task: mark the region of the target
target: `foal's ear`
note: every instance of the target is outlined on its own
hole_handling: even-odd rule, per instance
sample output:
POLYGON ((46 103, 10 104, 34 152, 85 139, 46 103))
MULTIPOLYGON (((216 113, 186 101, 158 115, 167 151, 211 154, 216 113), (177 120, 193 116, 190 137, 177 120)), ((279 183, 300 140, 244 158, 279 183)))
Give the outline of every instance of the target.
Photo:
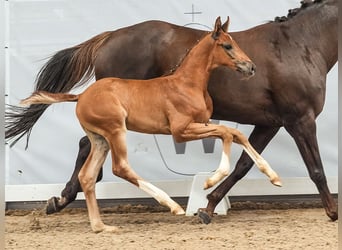
POLYGON ((215 22, 215 26, 212 36, 214 40, 215 38, 215 41, 218 37, 220 33, 222 28, 221 19, 222 18, 218 17, 217 18, 215 22))
POLYGON ((227 18, 226 22, 222 25, 222 28, 227 34, 229 26, 230 22, 230 19, 228 15, 227 18))

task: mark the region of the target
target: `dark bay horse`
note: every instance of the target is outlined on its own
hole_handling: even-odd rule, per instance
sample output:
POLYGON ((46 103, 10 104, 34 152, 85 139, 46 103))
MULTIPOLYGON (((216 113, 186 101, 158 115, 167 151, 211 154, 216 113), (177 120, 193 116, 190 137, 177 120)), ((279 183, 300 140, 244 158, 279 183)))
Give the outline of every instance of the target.
POLYGON ((95 185, 98 174, 110 149, 112 158, 112 170, 114 174, 132 183, 154 197, 160 204, 168 206, 173 214, 185 214, 184 210, 163 191, 138 176, 130 166, 127 156, 126 135, 127 129, 139 132, 153 134, 170 134, 179 142, 215 137, 221 138, 223 145, 222 159, 217 170, 212 177, 207 179, 204 186, 208 188, 216 184, 228 175, 229 168, 230 148, 233 141, 242 145, 245 151, 250 155, 262 172, 269 176, 273 184, 280 185, 280 181, 276 173, 272 170, 264 159, 252 148, 247 139, 238 130, 221 125, 210 123, 213 107, 211 98, 207 90, 209 77, 212 70, 220 66, 225 66, 249 76, 253 76, 255 72, 255 66, 239 47, 227 32, 229 20, 222 27, 220 18, 216 18, 214 32, 209 32, 193 47, 173 74, 147 80, 125 79, 111 77, 99 79, 82 93, 77 95, 65 93, 54 93, 43 91, 37 91, 20 103, 27 105, 48 104, 69 101, 77 101, 76 112, 79 121, 91 143, 91 150, 79 174, 80 181, 86 200, 91 226, 94 232, 109 231, 116 231, 117 227, 107 226, 102 222, 95 194, 95 185))
MULTIPOLYGON (((274 22, 269 22, 241 32, 231 32, 232 36, 258 67, 258 71, 254 77, 239 84, 241 80, 239 75, 224 68, 214 70, 209 80, 209 91, 214 103, 213 118, 255 125, 249 140, 260 154, 283 126, 294 140, 307 167, 310 177, 317 187, 327 214, 334 222, 338 217, 336 204, 328 188, 319 151, 316 134, 316 119, 324 107, 326 83, 326 75, 337 61, 338 52, 337 47, 338 0, 309 1, 305 0, 301 7, 289 10, 287 17, 277 17, 274 22)), ((205 32, 158 21, 149 21, 115 31, 101 34, 79 45, 57 52, 41 70, 37 78, 36 89, 54 92, 66 92, 78 85, 85 83, 89 78, 93 70, 97 79, 113 76, 124 78, 146 79, 166 74, 174 70, 187 52, 205 32)), ((30 133, 33 125, 45 110, 47 105, 37 106, 6 112, 6 139, 19 138, 30 133)), ((85 137, 80 142, 80 149, 74 172, 62 193, 62 197, 50 199, 47 213, 59 211, 75 199, 78 191, 82 191, 77 176, 90 150, 89 140, 85 137)), ((227 193, 250 169, 254 162, 243 152, 234 170, 208 197, 209 203, 202 213, 211 216, 215 207, 227 193)))

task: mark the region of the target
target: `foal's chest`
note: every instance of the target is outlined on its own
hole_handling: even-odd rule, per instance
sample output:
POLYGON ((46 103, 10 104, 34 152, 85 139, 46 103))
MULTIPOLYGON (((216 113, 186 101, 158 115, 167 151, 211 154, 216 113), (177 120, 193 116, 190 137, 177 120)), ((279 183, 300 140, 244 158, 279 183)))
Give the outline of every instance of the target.
POLYGON ((198 89, 187 89, 173 97, 171 93, 169 101, 169 105, 173 107, 175 111, 182 115, 192 117, 194 121, 204 123, 208 122, 212 114, 213 110, 212 100, 207 91, 201 91, 198 89))

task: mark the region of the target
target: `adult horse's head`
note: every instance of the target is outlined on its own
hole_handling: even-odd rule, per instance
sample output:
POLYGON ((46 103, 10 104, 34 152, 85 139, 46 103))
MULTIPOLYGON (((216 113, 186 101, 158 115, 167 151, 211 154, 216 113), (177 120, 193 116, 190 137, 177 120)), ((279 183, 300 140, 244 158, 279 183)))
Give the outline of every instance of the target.
POLYGON ((215 41, 215 46, 214 50, 215 50, 213 59, 213 63, 219 65, 224 65, 235 70, 240 72, 246 76, 250 77, 255 74, 256 66, 246 54, 242 51, 238 45, 228 33, 229 21, 229 17, 227 17, 227 20, 222 26, 220 16, 216 19, 214 31, 212 33, 212 37, 215 41), (215 47, 218 46, 219 48, 215 47))

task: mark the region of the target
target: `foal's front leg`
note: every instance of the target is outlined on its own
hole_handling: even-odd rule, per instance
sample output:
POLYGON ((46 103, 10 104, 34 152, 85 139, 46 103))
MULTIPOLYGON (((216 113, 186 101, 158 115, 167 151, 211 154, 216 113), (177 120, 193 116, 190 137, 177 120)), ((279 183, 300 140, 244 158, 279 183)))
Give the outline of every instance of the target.
POLYGON ((233 138, 231 134, 226 132, 226 128, 221 125, 212 124, 196 123, 190 123, 183 129, 177 129, 173 130, 173 135, 177 141, 188 141, 202 139, 210 137, 216 137, 221 139, 223 144, 223 149, 221 159, 219 166, 212 176, 207 179, 204 184, 204 189, 207 189, 215 185, 219 182, 225 177, 228 176, 229 172, 230 165, 229 161, 231 145, 233 138))
POLYGON ((176 139, 180 141, 185 141, 201 139, 209 137, 217 137, 222 139, 223 145, 223 151, 221 161, 219 167, 215 172, 213 176, 207 179, 204 185, 204 188, 209 188, 221 181, 224 177, 228 175, 229 167, 229 163, 230 149, 232 141, 242 145, 244 149, 252 159, 258 167, 260 171, 266 174, 274 185, 281 186, 280 179, 276 173, 269 165, 254 149, 250 144, 245 136, 241 132, 236 129, 230 128, 222 125, 210 124, 195 123, 191 123, 184 129, 174 130, 173 134, 176 139))
POLYGON ((243 148, 250 157, 254 162, 261 172, 268 176, 270 179, 271 183, 275 185, 276 186, 282 186, 282 184, 279 177, 275 171, 271 168, 267 162, 254 148, 250 143, 247 138, 240 131, 236 129, 227 127, 227 129, 233 136, 233 141, 238 144, 242 145, 243 148))

